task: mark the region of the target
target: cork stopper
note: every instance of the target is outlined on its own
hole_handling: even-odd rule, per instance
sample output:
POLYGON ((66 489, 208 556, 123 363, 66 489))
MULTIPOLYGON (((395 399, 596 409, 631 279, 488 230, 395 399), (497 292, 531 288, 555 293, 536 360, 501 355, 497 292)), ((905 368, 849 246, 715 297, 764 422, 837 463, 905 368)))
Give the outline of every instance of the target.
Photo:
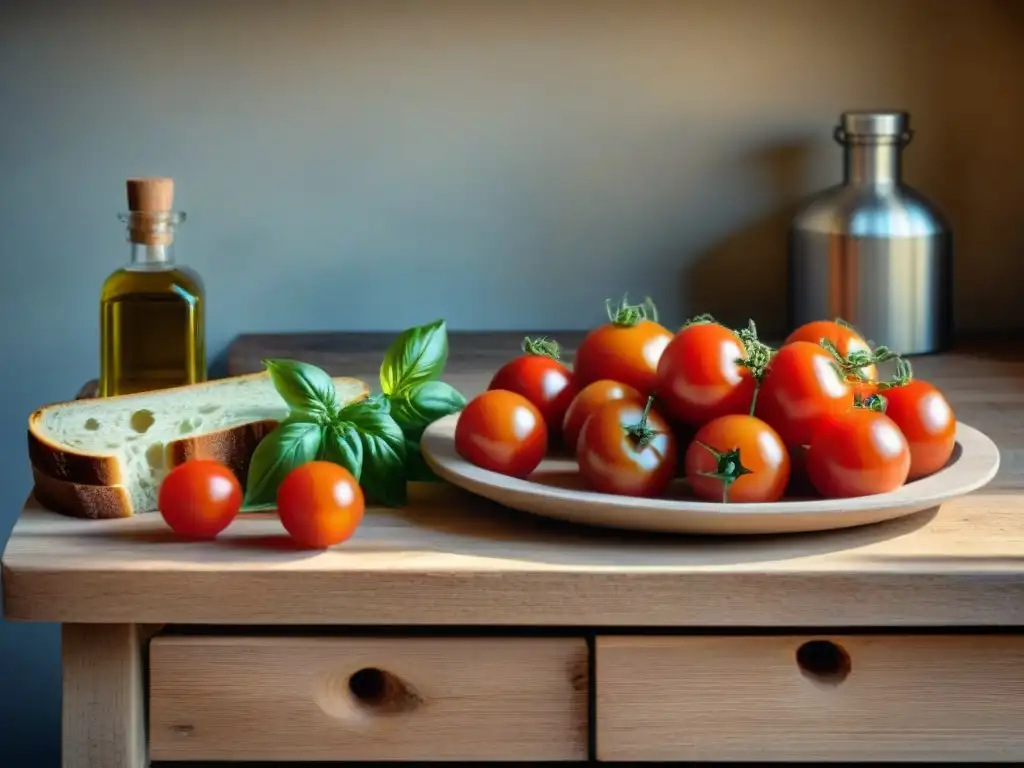
POLYGON ((152 245, 167 245, 173 241, 173 219, 174 183, 173 179, 164 177, 149 177, 127 179, 127 200, 130 213, 128 219, 128 235, 131 242, 152 245))

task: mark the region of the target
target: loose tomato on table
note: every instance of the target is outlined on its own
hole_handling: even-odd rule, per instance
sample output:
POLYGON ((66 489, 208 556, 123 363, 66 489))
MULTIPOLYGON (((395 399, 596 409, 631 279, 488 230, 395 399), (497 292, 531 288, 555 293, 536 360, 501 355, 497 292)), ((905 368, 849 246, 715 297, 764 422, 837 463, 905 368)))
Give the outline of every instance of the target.
POLYGON ((679 331, 665 349, 658 365, 656 390, 659 402, 669 416, 687 425, 698 427, 720 416, 750 412, 757 380, 750 369, 742 362, 748 358, 748 352, 740 336, 734 331, 716 322, 709 316, 700 316, 693 319, 679 331))
POLYGON ((901 358, 897 363, 897 370, 894 384, 882 387, 879 392, 886 404, 885 413, 899 428, 908 442, 911 460, 908 479, 913 480, 932 474, 945 466, 954 452, 956 431, 956 418, 952 408, 940 390, 927 382, 913 378, 910 364, 901 358))
POLYGON ((685 476, 694 494, 700 499, 728 503, 774 502, 782 498, 790 476, 790 459, 788 451, 776 431, 760 419, 747 415, 733 414, 719 417, 707 423, 699 430, 687 449, 684 460, 685 476))
POLYGON ((217 461, 202 459, 192 459, 174 468, 162 481, 158 494, 158 508, 163 518, 174 532, 184 537, 200 539, 213 539, 237 517, 243 501, 243 491, 237 478, 228 467, 217 461))
POLYGON ((609 321, 588 333, 577 349, 574 361, 574 374, 580 388, 601 379, 610 379, 633 387, 646 397, 654 392, 658 363, 665 348, 672 339, 672 333, 658 323, 656 306, 649 299, 640 305, 629 305, 625 298, 616 306, 610 301, 606 303, 609 321))
POLYGON ((582 429, 587 420, 598 408, 606 403, 617 400, 629 400, 642 406, 645 401, 642 395, 634 388, 616 381, 601 379, 585 386, 572 401, 566 412, 562 427, 562 442, 570 451, 575 452, 582 429))
POLYGON ((277 492, 277 512, 282 524, 291 537, 304 548, 323 549, 340 543, 350 538, 358 527, 363 517, 365 501, 363 492, 353 475, 342 466, 327 461, 312 461, 301 465, 292 470, 281 483, 277 492))
POLYGON ((524 354, 508 362, 499 369, 487 388, 491 390, 506 390, 520 394, 536 406, 544 418, 549 434, 552 438, 560 434, 565 413, 579 390, 574 381, 574 375, 559 359, 559 348, 556 342, 546 339, 534 339, 527 337, 522 346, 524 354))
POLYGON ((603 493, 640 497, 658 496, 664 492, 676 474, 677 464, 677 447, 674 434, 665 418, 652 408, 653 396, 644 405, 625 399, 608 402, 596 410, 585 423, 577 447, 577 459, 581 476, 590 489, 603 493))
POLYGON ((509 476, 524 478, 539 466, 547 451, 548 435, 545 420, 537 407, 521 394, 505 390, 487 390, 469 402, 459 416, 454 434, 456 452, 463 458, 476 466, 509 476))
POLYGON ((833 356, 820 345, 804 341, 798 341, 783 346, 776 352, 768 364, 756 398, 755 415, 774 428, 788 447, 809 445, 816 429, 826 418, 852 410, 854 403, 854 391, 837 370, 833 356))
POLYGON ((868 407, 858 407, 826 420, 816 432, 808 448, 806 459, 807 475, 818 493, 829 498, 843 498, 873 495, 895 491, 907 481, 911 461, 910 450, 906 439, 895 422, 879 410, 868 407))

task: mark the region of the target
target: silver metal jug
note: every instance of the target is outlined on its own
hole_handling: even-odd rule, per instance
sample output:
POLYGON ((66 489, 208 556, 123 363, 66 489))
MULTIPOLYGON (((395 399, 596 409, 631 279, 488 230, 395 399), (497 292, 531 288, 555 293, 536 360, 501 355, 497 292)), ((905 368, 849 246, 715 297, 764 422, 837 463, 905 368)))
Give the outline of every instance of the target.
POLYGON ((789 330, 811 320, 841 318, 855 325, 868 340, 905 354, 935 353, 951 346, 953 329, 952 306, 953 261, 951 232, 941 213, 919 193, 901 182, 901 153, 912 137, 907 112, 853 111, 843 113, 833 136, 844 148, 844 183, 819 193, 804 206, 791 223, 788 254, 789 330))

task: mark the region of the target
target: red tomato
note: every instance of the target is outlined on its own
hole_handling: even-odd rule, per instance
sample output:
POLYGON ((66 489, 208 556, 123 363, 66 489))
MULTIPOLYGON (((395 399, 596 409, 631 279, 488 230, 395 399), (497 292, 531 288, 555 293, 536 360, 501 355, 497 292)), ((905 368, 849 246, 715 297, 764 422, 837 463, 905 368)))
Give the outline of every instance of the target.
POLYGON ((505 390, 489 390, 471 400, 460 414, 455 431, 455 445, 457 453, 472 464, 501 474, 524 478, 535 470, 546 454, 548 442, 547 428, 541 412, 525 396, 505 390))
POLYGON ((873 360, 883 361, 891 359, 896 356, 882 346, 873 351, 868 343, 857 330, 839 320, 821 320, 807 323, 793 331, 783 344, 788 344, 798 341, 820 344, 823 339, 830 343, 839 355, 841 365, 856 399, 865 400, 877 392, 878 369, 873 360))
POLYGON ((942 393, 932 385, 920 380, 912 380, 905 384, 884 390, 880 393, 887 403, 885 413, 899 428, 908 442, 911 460, 908 479, 914 480, 936 472, 949 461, 955 447, 956 418, 952 409, 942 393))
POLYGON ((577 349, 574 364, 574 371, 578 385, 582 387, 602 379, 614 380, 633 387, 645 397, 655 391, 657 368, 661 355, 672 338, 672 333, 656 321, 656 311, 649 301, 642 305, 629 305, 624 300, 616 307, 608 304, 609 322, 591 331, 577 349))
POLYGON ((689 445, 684 458, 685 475, 695 495, 701 499, 725 503, 774 502, 782 498, 790 476, 790 459, 788 451, 776 431, 760 419, 747 415, 724 415, 704 425, 689 445))
POLYGON ((499 389, 518 393, 533 403, 542 414, 551 437, 560 434, 565 413, 578 391, 571 371, 557 359, 557 345, 543 340, 526 339, 523 344, 527 354, 516 358, 501 367, 490 382, 488 389, 495 390, 499 389))
POLYGON ((777 351, 769 364, 757 397, 755 414, 775 429, 787 446, 809 445, 814 431, 825 418, 831 415, 843 413, 853 408, 853 391, 837 370, 833 356, 821 346, 806 341, 797 341, 782 347, 777 351))
POLYGON ((657 374, 657 394, 661 405, 670 416, 686 424, 698 427, 722 415, 749 413, 756 382, 750 371, 739 362, 747 357, 746 349, 735 332, 715 322, 697 322, 680 330, 666 348, 660 359, 657 374))
POLYGON ((217 461, 201 459, 192 459, 174 468, 165 478, 161 484, 158 495, 159 511, 171 529, 181 536, 200 539, 212 539, 225 529, 237 515, 242 505, 243 495, 240 483, 229 468, 217 461))
POLYGON ((828 418, 816 432, 807 451, 806 468, 809 479, 817 491, 825 497, 840 498, 872 495, 895 491, 906 482, 910 466, 910 451, 907 441, 896 424, 886 414, 864 408, 854 408, 845 413, 828 418))
POLYGON ((605 403, 616 400, 629 400, 644 406, 644 398, 635 388, 611 380, 603 379, 587 385, 574 398, 565 415, 562 430, 563 443, 570 450, 575 452, 583 426, 596 409, 605 403))
POLYGON ((677 447, 675 437, 667 421, 652 408, 650 399, 646 406, 630 400, 621 399, 606 403, 598 408, 586 422, 580 435, 577 451, 577 459, 582 478, 590 489, 603 493, 642 497, 656 496, 663 493, 676 474, 677 464, 677 447))
POLYGON ((277 492, 277 511, 284 528, 297 543, 306 548, 322 549, 338 544, 350 538, 362 520, 365 506, 364 494, 352 474, 340 465, 324 461, 312 461, 301 465, 290 472, 281 483, 277 492))

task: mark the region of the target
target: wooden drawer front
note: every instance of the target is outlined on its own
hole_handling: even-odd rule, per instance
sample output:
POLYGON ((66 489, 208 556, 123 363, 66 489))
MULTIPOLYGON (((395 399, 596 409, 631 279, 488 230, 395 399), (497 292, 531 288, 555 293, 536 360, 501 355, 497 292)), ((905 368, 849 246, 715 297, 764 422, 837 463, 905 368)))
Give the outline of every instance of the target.
POLYGON ((480 638, 335 638, 157 637, 150 647, 150 755, 152 760, 298 760, 513 759, 540 760, 586 759, 587 752, 588 651, 583 638, 480 638))
POLYGON ((600 760, 914 760, 1024 760, 1024 636, 1011 636, 687 637, 606 637, 596 640, 596 752, 600 760))

